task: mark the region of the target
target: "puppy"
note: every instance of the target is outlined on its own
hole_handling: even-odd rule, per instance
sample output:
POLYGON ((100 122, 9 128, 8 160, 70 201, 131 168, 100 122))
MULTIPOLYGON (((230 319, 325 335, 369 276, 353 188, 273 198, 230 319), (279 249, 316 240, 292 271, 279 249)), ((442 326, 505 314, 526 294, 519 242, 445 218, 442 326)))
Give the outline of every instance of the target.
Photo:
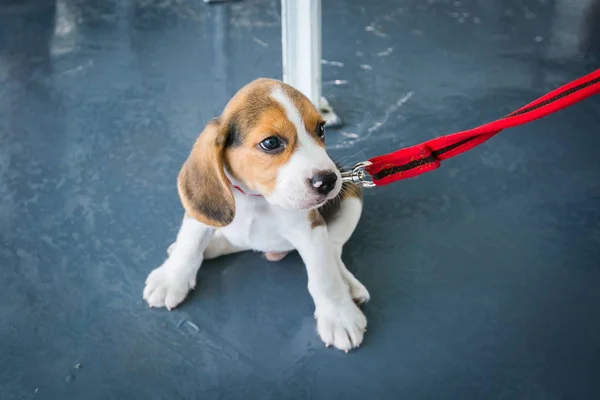
POLYGON ((355 229, 362 211, 362 190, 352 183, 342 183, 340 171, 324 150, 324 122, 318 111, 308 99, 297 90, 279 81, 259 78, 241 89, 226 106, 221 116, 208 123, 194 145, 178 176, 178 192, 186 212, 175 242, 169 247, 167 261, 148 275, 143 295, 150 306, 172 309, 183 301, 190 289, 194 289, 197 273, 203 260, 248 250, 263 252, 268 260, 279 261, 290 251, 297 250, 306 266, 308 278, 308 289, 314 302, 318 333, 325 344, 347 351, 360 345, 367 325, 366 318, 357 305, 369 300, 369 292, 346 268, 341 258, 343 246, 355 229))

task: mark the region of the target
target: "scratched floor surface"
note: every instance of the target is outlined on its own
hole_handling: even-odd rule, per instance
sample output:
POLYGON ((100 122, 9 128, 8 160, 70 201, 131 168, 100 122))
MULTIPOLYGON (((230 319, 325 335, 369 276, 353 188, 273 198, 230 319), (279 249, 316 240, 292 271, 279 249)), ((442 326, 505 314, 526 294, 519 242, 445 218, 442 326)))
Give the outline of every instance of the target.
MULTIPOLYGON (((141 296, 145 276, 163 260, 183 214, 175 190, 175 177, 198 132, 240 86, 258 76, 281 77, 279 0, 259 0, 209 6, 198 0, 104 0, 2 1, 0 7, 0 398, 4 399, 425 399, 600 399, 600 156, 600 99, 594 98, 548 118, 504 133, 426 177, 367 192, 365 216, 345 251, 346 264, 371 291, 372 301, 364 308, 370 325, 363 347, 349 355, 324 347, 316 335, 304 268, 296 254, 274 265, 253 254, 241 254, 206 263, 199 273, 196 292, 174 312, 148 309, 141 296)), ((323 2, 323 82, 325 95, 347 125, 327 134, 331 154, 346 164, 495 119, 562 84, 600 66, 600 2, 596 0, 392 1, 327 0, 323 2)))

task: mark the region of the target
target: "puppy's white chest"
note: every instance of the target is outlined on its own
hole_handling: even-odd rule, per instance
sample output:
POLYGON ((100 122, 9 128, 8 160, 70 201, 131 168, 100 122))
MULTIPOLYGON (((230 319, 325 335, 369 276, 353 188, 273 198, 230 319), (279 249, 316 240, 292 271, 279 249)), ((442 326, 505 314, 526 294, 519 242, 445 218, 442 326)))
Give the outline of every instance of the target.
POLYGON ((293 250, 293 246, 283 237, 286 225, 285 218, 282 218, 281 213, 271 207, 262 200, 248 199, 238 199, 236 195, 236 214, 232 223, 228 226, 221 229, 221 233, 234 245, 264 252, 276 252, 293 250))

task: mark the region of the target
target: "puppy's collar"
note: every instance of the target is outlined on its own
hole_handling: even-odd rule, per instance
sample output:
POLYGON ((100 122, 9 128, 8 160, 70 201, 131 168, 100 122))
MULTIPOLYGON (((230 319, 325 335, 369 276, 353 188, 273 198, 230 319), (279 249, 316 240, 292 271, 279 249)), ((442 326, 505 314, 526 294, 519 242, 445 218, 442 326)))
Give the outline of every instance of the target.
POLYGON ((232 184, 231 185, 232 187, 237 190, 241 193, 248 196, 257 197, 263 197, 262 195, 258 194, 246 193, 243 189, 236 185, 232 184))
POLYGON ((248 196, 255 197, 263 197, 262 195, 258 194, 247 193, 240 187, 232 183, 231 179, 228 179, 230 178, 226 176, 226 177, 228 181, 231 186, 232 187, 241 193, 248 196))

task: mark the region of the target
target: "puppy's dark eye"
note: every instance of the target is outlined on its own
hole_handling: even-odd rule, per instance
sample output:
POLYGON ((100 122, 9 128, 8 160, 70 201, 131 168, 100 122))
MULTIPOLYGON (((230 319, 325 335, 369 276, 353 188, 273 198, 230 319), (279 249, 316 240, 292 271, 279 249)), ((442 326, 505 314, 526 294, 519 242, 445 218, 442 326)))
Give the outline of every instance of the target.
POLYGON ((320 123, 317 128, 317 137, 322 140, 326 139, 325 138, 325 123, 320 123))
POLYGON ((271 136, 263 140, 259 145, 265 151, 270 153, 275 152, 283 148, 283 144, 281 140, 275 136, 271 136))

